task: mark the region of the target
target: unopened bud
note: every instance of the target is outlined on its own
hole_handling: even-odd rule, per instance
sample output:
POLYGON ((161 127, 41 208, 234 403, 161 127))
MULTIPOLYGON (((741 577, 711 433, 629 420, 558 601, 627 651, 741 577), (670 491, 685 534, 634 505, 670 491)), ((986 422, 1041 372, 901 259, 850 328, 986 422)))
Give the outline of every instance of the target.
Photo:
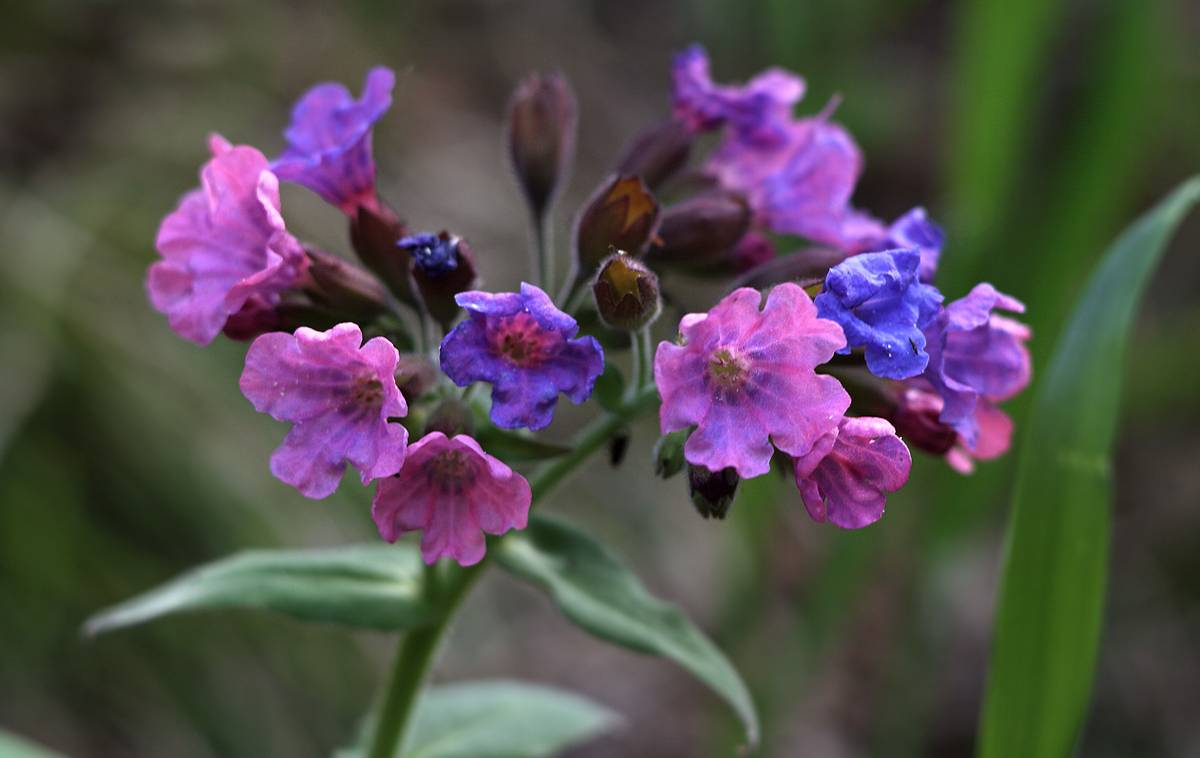
POLYGON ((386 294, 378 279, 363 269, 338 256, 317 249, 305 248, 310 264, 307 270, 308 278, 305 290, 316 304, 324 307, 344 320, 362 321, 372 318, 386 309, 386 294))
POLYGON ((440 432, 449 438, 459 434, 474 435, 474 424, 470 409, 456 398, 446 398, 435 407, 426 420, 424 428, 424 433, 440 432))
POLYGON ((618 250, 603 263, 593 284, 593 293, 598 314, 605 324, 615 329, 635 331, 653 322, 658 316, 661 310, 659 285, 657 276, 645 264, 618 250))
POLYGON ((614 248, 635 255, 640 254, 656 230, 659 217, 659 203, 638 176, 622 176, 618 175, 607 182, 593 195, 578 218, 575 228, 575 250, 580 274, 585 277, 595 270, 614 248))
POLYGON ((443 230, 438 234, 423 233, 403 238, 396 244, 412 259, 412 278, 429 313, 444 327, 448 327, 458 314, 460 309, 455 300, 456 295, 472 288, 476 281, 476 271, 467 243, 443 230))
POLYGON ((904 389, 899 398, 898 404, 889 418, 897 433, 909 445, 934 455, 943 455, 953 448, 958 439, 958 434, 954 429, 942 423, 939 419, 943 406, 943 399, 935 393, 916 387, 911 386, 904 389))
POLYGON ((749 228, 752 218, 752 210, 739 194, 725 191, 714 191, 697 196, 670 207, 664 212, 657 234, 657 239, 647 252, 647 260, 655 264, 671 265, 695 269, 700 269, 732 259, 732 253, 749 228))
POLYGON ((353 248, 364 265, 378 276, 397 298, 409 304, 415 303, 409 274, 410 261, 405 252, 397 248, 396 244, 406 233, 405 225, 389 210, 383 206, 373 209, 360 204, 356 216, 351 220, 350 233, 353 248))
POLYGON ((684 447, 691 430, 681 430, 661 436, 656 443, 653 450, 655 461, 655 474, 664 479, 669 479, 682 471, 685 464, 684 457, 684 447))
POLYGON ((530 75, 520 83, 510 100, 508 114, 508 146, 515 173, 535 218, 541 218, 551 203, 568 170, 574 148, 576 125, 576 101, 567 82, 560 73, 530 75))
POLYGON ((436 385, 438 377, 438 369, 429 359, 422 355, 413 353, 401 353, 395 372, 395 379, 398 387, 410 405, 430 390, 436 385))
POLYGON ((724 519, 735 497, 740 478, 735 469, 727 468, 714 472, 702 467, 688 464, 688 486, 693 505, 704 518, 724 519))
POLYGON ((678 171, 688 160, 694 139, 694 132, 684 122, 674 119, 670 119, 637 135, 627 149, 618 166, 620 174, 640 176, 649 188, 655 189, 678 171))

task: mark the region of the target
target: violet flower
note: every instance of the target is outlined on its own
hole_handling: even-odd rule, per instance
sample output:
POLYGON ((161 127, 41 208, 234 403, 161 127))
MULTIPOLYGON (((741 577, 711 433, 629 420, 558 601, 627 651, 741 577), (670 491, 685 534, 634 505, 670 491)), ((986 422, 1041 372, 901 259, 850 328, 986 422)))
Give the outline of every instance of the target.
POLYGON ((450 557, 464 567, 478 563, 486 552, 484 533, 499 535, 511 529, 525 529, 531 502, 531 489, 526 479, 499 460, 483 451, 474 438, 460 434, 448 439, 442 432, 432 432, 408 448, 408 455, 401 472, 380 481, 373 499, 372 514, 383 540, 394 542, 405 532, 422 530, 421 549, 424 562, 432 564, 442 557, 450 557))
POLYGON ((540 429, 549 425, 560 392, 578 405, 590 396, 597 377, 604 371, 604 355, 598 341, 592 336, 577 338, 578 326, 574 319, 556 308, 546 293, 532 284, 522 283, 519 293, 462 292, 456 296, 456 302, 468 312, 468 318, 456 326, 442 341, 440 352, 442 370, 460 387, 479 381, 492 384, 491 419, 498 427, 540 429))
POLYGON ((774 288, 760 312, 761 293, 748 287, 733 291, 706 314, 688 314, 679 325, 683 344, 659 343, 655 359, 654 376, 663 401, 659 416, 662 434, 697 426, 685 445, 685 458, 690 463, 715 471, 733 467, 743 479, 767 473, 775 448, 795 457, 808 453, 819 439, 836 428, 851 399, 834 377, 815 374, 815 367, 828 361, 845 343, 844 333, 836 323, 818 318, 815 306, 801 287, 787 282, 774 288))
POLYGON ((233 316, 249 305, 256 312, 268 311, 279 301, 279 294, 297 282, 308 262, 300 243, 286 230, 280 211, 278 181, 261 152, 249 146, 233 146, 217 134, 208 140, 213 156, 201 169, 201 188, 184 195, 175 211, 165 217, 157 233, 156 248, 163 259, 149 266, 146 285, 150 301, 157 310, 167 315, 171 328, 181 336, 204 346, 211 342, 233 316))
POLYGON ((361 98, 355 100, 347 88, 339 83, 329 82, 316 85, 303 95, 293 108, 291 121, 284 133, 288 146, 272 165, 279 178, 306 186, 352 218, 356 217, 360 206, 373 210, 377 208, 376 175, 372 152, 372 125, 390 108, 395 72, 385 67, 375 67, 367 73, 361 98))
POLYGON ((846 529, 862 528, 879 520, 883 515, 887 494, 898 490, 908 481, 911 465, 911 453, 887 421, 878 417, 842 418, 839 427, 823 437, 808 454, 796 458, 794 467, 797 486, 810 516, 817 522, 829 522, 846 529))
POLYGON ((926 368, 928 357, 925 351, 926 339, 922 329, 928 326, 937 314, 943 298, 936 288, 918 281, 918 269, 922 259, 916 249, 860 254, 849 258, 831 269, 826 276, 824 290, 814 299, 820 317, 836 321, 845 331, 848 345, 839 352, 848 354, 851 348, 864 347, 868 369, 877 376, 892 379, 903 379, 918 375, 926 368))
POLYGON ((364 344, 359 326, 346 322, 322 333, 302 326, 293 335, 277 332, 259 336, 249 348, 239 386, 256 410, 294 425, 279 448, 271 455, 271 473, 309 498, 322 499, 336 490, 348 461, 358 469, 364 486, 374 479, 394 475, 404 462, 407 437, 405 428, 389 419, 407 415, 407 405, 396 384, 395 374, 399 360, 398 350, 386 339, 378 336, 364 344))

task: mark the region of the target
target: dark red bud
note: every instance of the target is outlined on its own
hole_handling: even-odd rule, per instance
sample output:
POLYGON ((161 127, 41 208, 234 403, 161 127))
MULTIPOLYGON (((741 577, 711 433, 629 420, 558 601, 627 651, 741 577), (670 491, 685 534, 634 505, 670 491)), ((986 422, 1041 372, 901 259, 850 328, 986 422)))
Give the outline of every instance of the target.
POLYGON ((935 455, 944 455, 957 443, 958 435, 954 429, 940 422, 939 417, 943 404, 942 399, 934 393, 915 387, 908 387, 901 393, 898 404, 889 419, 895 428, 898 435, 911 446, 935 455))
POLYGON ((752 218, 752 211, 744 199, 738 194, 726 191, 714 191, 697 196, 669 208, 664 212, 655 241, 647 252, 647 260, 654 264, 671 265, 694 269, 701 269, 732 260, 734 250, 749 229, 752 218))
POLYGON ((724 519, 735 497, 740 478, 735 469, 729 468, 714 472, 702 467, 688 464, 688 485, 692 502, 698 512, 706 519, 711 518, 724 519))
POLYGON ((317 249, 305 248, 310 262, 304 289, 315 304, 328 310, 343 320, 364 321, 372 319, 386 309, 386 292, 378 279, 367 271, 339 257, 317 249))
POLYGON ((629 145, 617 168, 622 175, 639 175, 649 188, 656 189, 687 163, 694 139, 694 132, 682 122, 675 119, 670 119, 643 132, 629 145))
POLYGON ((846 259, 848 253, 828 248, 810 247, 785 255, 768 257, 763 262, 748 269, 733 283, 732 288, 746 286, 758 289, 764 289, 783 282, 795 282, 805 287, 822 284, 829 269, 846 259))
POLYGON ((397 247, 397 242, 407 234, 406 227, 393 212, 381 205, 377 208, 359 207, 356 217, 351 220, 350 229, 351 242, 356 253, 365 266, 377 275, 394 295, 402 301, 411 304, 415 302, 409 272, 412 264, 407 253, 397 247))
POLYGON ((419 399, 436 385, 438 377, 438 369, 429 359, 422 355, 411 353, 405 353, 400 355, 395 374, 397 385, 408 403, 412 403, 419 399))
POLYGON ((451 397, 445 399, 436 406, 425 422, 424 433, 440 432, 449 438, 461 434, 474 435, 474 423, 471 412, 460 400, 451 397))
POLYGON ((628 331, 636 331, 653 322, 661 311, 658 277, 645 264, 618 250, 602 264, 593 285, 593 293, 597 310, 603 322, 612 328, 628 331))
POLYGON ((622 250, 634 255, 640 254, 657 228, 660 208, 656 199, 638 176, 624 176, 618 175, 605 183, 586 204, 576 223, 575 230, 575 249, 580 274, 585 277, 597 269, 613 249, 622 250))
POLYGON ((552 202, 568 171, 573 152, 577 118, 575 98, 565 78, 559 73, 530 75, 522 81, 513 94, 508 107, 508 144, 510 156, 516 175, 534 216, 540 219, 552 202))

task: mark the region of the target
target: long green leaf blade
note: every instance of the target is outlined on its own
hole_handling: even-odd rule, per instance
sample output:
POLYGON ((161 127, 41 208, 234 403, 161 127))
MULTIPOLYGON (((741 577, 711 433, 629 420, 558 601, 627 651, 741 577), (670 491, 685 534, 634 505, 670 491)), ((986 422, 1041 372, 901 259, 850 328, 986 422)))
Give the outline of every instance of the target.
POLYGON ((580 530, 557 519, 536 515, 525 532, 515 533, 500 542, 496 557, 507 570, 542 587, 550 594, 566 617, 597 637, 636 651, 660 656, 674 661, 706 684, 732 707, 743 723, 748 743, 757 744, 759 732, 758 718, 749 692, 737 671, 716 646, 679 609, 650 595, 638 579, 602 546, 580 530))
POLYGON ((305 620, 335 623, 355 627, 388 630, 406 629, 426 623, 432 614, 421 594, 421 562, 414 548, 407 545, 357 545, 309 550, 259 550, 245 552, 193 569, 157 588, 96 614, 85 625, 86 634, 95 635, 181 612, 234 608, 271 610, 305 620))
POLYGON ((1200 176, 1186 182, 1124 232, 1109 249, 1084 292, 1038 388, 1021 450, 999 597, 990 670, 982 716, 979 755, 983 758, 1063 758, 1071 754, 1089 702, 1097 655, 1106 580, 1111 514, 1111 453, 1118 417, 1121 379, 1126 344, 1139 299, 1176 226, 1200 198, 1200 176))

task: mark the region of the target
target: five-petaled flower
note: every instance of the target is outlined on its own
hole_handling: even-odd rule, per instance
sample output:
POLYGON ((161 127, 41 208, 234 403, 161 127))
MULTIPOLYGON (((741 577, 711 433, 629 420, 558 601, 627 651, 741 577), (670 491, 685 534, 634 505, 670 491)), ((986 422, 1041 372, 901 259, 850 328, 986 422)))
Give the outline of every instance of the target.
POLYGON ((233 146, 216 134, 209 141, 213 157, 201 168, 201 188, 185 194, 175 210, 162 221, 155 244, 163 259, 150 266, 146 287, 153 307, 167 315, 171 326, 179 335, 202 345, 210 343, 231 318, 247 307, 256 313, 267 312, 278 302, 279 294, 295 284, 308 264, 300 243, 286 230, 280 211, 278 181, 261 152, 249 146, 233 146))
POLYGON ((886 420, 870 417, 842 418, 838 427, 821 438, 808 454, 796 458, 794 464, 796 483, 809 514, 817 522, 829 522, 846 529, 862 528, 880 519, 883 515, 887 493, 898 491, 907 481, 911 466, 911 453, 886 420))
POLYGON ((421 549, 425 563, 432 564, 446 555, 465 567, 479 562, 486 552, 484 533, 500 535, 511 529, 525 529, 531 502, 531 491, 527 480, 499 460, 483 451, 473 438, 462 434, 449 438, 440 432, 432 432, 410 446, 402 470, 378 483, 372 506, 372 514, 381 536, 390 543, 408 531, 422 530, 421 549))
POLYGON ((835 377, 818 375, 813 370, 846 344, 840 325, 818 317, 815 306, 801 287, 787 282, 774 288, 760 312, 761 293, 748 287, 735 290, 706 314, 688 314, 679 325, 683 344, 659 343, 653 373, 663 400, 660 413, 661 431, 666 433, 696 426, 684 448, 688 462, 715 471, 733 467, 741 477, 748 478, 767 473, 775 447, 792 456, 806 455, 823 436, 836 429, 851 400, 835 377))
POLYGON ((550 425, 558 395, 563 393, 574 403, 583 403, 590 395, 597 377, 604 371, 604 355, 598 341, 590 336, 575 338, 579 327, 574 319, 556 308, 546 293, 532 284, 522 283, 519 293, 491 293, 471 291, 457 295, 456 302, 467 311, 468 318, 456 326, 442 341, 440 351, 442 370, 460 387, 479 381, 492 384, 491 420, 498 426, 510 429, 524 427, 536 430, 550 425))
POLYGON ((318 84, 305 93, 293 108, 291 121, 284 134, 288 147, 272 164, 275 173, 281 178, 307 187, 354 219, 360 206, 372 209, 377 207, 375 163, 372 154, 372 126, 390 107, 395 73, 384 66, 370 69, 365 79, 362 97, 356 101, 344 85, 334 82, 318 84))
POLYGON ((851 348, 864 347, 868 369, 877 376, 897 380, 919 375, 926 367, 929 358, 925 351, 926 339, 922 329, 928 326, 937 314, 943 297, 935 288, 917 280, 921 257, 917 249, 855 255, 829 270, 825 280, 824 291, 815 298, 818 314, 841 325, 846 335, 847 346, 838 352, 849 353, 851 348))
POLYGON ((344 322, 322 333, 302 326, 294 335, 278 332, 261 335, 249 346, 240 383, 241 391, 257 410, 294 425, 270 460, 272 474, 310 498, 324 498, 336 490, 348 461, 358 469, 364 486, 375 478, 388 477, 400 470, 405 458, 407 430, 390 419, 407 415, 407 405, 395 382, 395 375, 400 353, 386 338, 376 337, 363 344, 359 326, 344 322))
POLYGON ((983 283, 976 286, 964 297, 945 306, 925 330, 929 363, 923 375, 944 402, 939 419, 958 432, 969 450, 977 446, 981 427, 975 410, 980 402, 999 403, 1012 397, 1028 385, 1031 374, 1031 358, 1025 342, 1032 336, 1028 327, 1012 319, 992 313, 997 308, 1021 314, 1025 306, 1014 298, 999 292, 990 284, 983 283))

